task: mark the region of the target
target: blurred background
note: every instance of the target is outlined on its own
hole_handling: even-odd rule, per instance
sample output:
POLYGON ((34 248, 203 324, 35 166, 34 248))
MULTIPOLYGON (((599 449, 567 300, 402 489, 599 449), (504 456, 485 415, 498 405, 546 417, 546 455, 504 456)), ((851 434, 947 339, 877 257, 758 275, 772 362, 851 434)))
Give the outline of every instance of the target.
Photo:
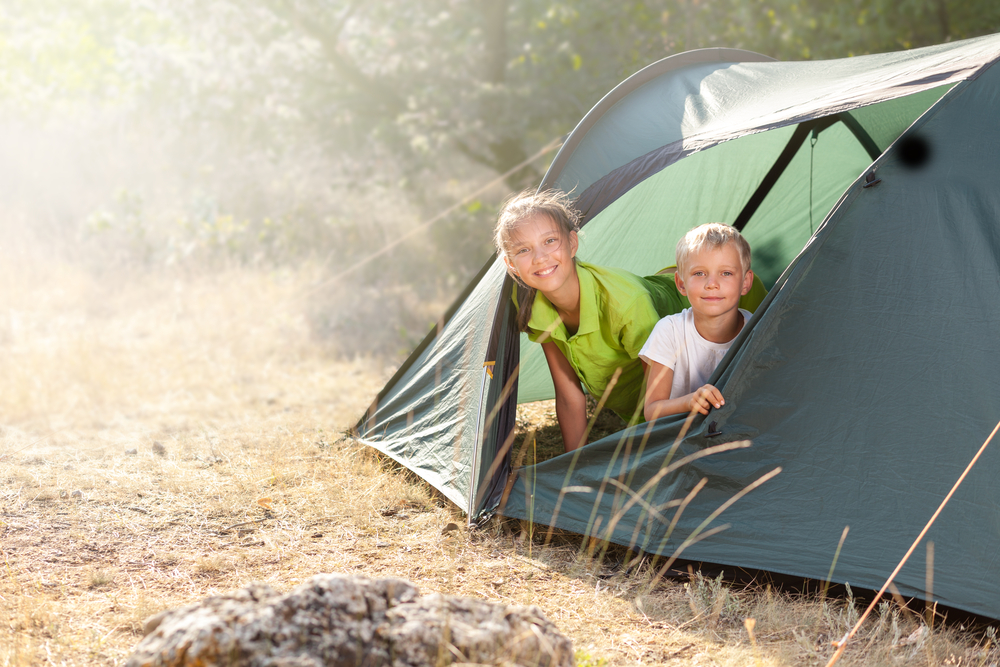
MULTIPOLYGON (((298 311, 309 336, 338 357, 401 359, 491 254, 490 233, 498 205, 510 192, 537 185, 562 138, 598 100, 623 79, 656 60, 689 49, 716 46, 743 48, 785 60, 833 58, 918 47, 1000 30, 1000 4, 993 0, 652 0, 645 2, 579 0, 0 0, 0 262, 6 263, 7 295, 20 291, 9 281, 42 279, 60 267, 97 284, 251 274, 295 277, 279 305, 298 311), (368 263, 357 264, 396 241, 397 245, 368 263)), ((17 333, 19 310, 0 304, 0 341, 17 333)), ((252 301, 254 288, 230 290, 252 301)))

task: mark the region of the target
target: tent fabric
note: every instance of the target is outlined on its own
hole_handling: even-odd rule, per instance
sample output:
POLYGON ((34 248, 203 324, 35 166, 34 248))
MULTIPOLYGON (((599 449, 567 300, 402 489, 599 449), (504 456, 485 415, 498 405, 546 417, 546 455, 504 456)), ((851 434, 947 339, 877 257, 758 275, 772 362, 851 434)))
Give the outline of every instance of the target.
POLYGON ((484 362, 489 344, 489 331, 483 336, 483 323, 490 321, 503 288, 504 269, 502 262, 495 262, 431 343, 409 365, 409 370, 387 387, 355 428, 360 440, 384 453, 421 476, 459 507, 470 511, 469 502, 475 497, 475 479, 478 475, 479 434, 485 422, 483 406, 487 384, 484 362))
POLYGON ((602 114, 590 130, 576 141, 568 141, 562 152, 568 153, 558 173, 547 174, 542 186, 578 193, 615 169, 656 149, 682 144, 684 152, 700 149, 750 133, 776 128, 881 102, 974 77, 982 66, 997 57, 995 40, 977 39, 914 50, 829 61, 783 62, 715 62, 684 66, 675 70, 671 57, 650 66, 652 78, 602 114), (658 77, 658 70, 668 70, 658 77))
MULTIPOLYGON (((692 154, 636 184, 581 229, 578 257, 596 264, 616 266, 644 276, 674 262, 674 246, 678 238, 695 225, 710 221, 733 222, 794 133, 794 125, 748 135, 692 154)), ((843 123, 836 123, 805 143, 742 231, 754 250, 753 268, 769 287, 804 245, 848 185, 873 162, 866 150, 843 123)), ((863 109, 852 112, 880 147, 886 147, 951 86, 943 86, 877 105, 880 113, 863 109)), ((522 369, 518 401, 527 402, 552 398, 554 392, 540 347, 523 340, 521 350, 522 369)))
MULTIPOLYGON (((503 514, 598 536, 656 553, 673 554, 685 542, 683 557, 825 579, 844 525, 852 526, 833 580, 878 588, 997 419, 994 300, 1000 287, 997 97, 1000 93, 1000 35, 922 49, 827 62, 781 63, 741 52, 715 49, 667 58, 622 83, 580 123, 553 163, 542 184, 574 191, 587 213, 578 256, 645 275, 672 264, 675 240, 693 225, 709 221, 735 222, 753 198, 762 198, 742 229, 754 250, 754 269, 774 288, 716 372, 728 403, 676 443, 681 420, 662 420, 629 430, 517 473, 503 514), (663 464, 703 455, 707 447, 746 439, 753 445, 696 459, 668 473, 663 464), (669 535, 670 505, 685 497, 707 478, 669 535), (931 159, 919 170, 906 166, 928 145, 931 159), (741 490, 780 467, 782 471, 743 496, 741 490)), ((508 477, 515 403, 552 397, 551 381, 538 347, 516 332, 503 263, 494 258, 389 384, 356 428, 356 437, 414 470, 469 513, 470 521, 496 507, 508 477)), ((969 479, 930 536, 952 571, 935 573, 934 600, 1000 619, 999 592, 979 578, 1000 551, 1000 514, 985 471, 969 479)), ((900 591, 926 597, 921 557, 901 574, 900 591)), ((982 471, 999 464, 987 455, 982 471)))
MULTIPOLYGON (((843 528, 850 527, 833 579, 859 587, 879 589, 1000 418, 1000 358, 995 351, 1000 325, 1000 241, 1000 191, 995 187, 1000 133, 994 111, 1000 98, 1000 68, 991 68, 980 85, 957 89, 909 130, 929 147, 930 160, 918 169, 908 165, 898 144, 876 163, 879 185, 868 188, 858 179, 800 257, 718 375, 728 404, 708 417, 724 435, 708 439, 704 420, 679 445, 674 460, 712 445, 749 439, 753 446, 700 459, 663 478, 643 500, 652 508, 688 495, 702 477, 709 482, 687 507, 672 534, 638 504, 619 521, 612 540, 651 552, 672 555, 711 513, 756 479, 779 467, 781 472, 705 527, 729 526, 714 536, 686 547, 682 557, 821 579, 832 562, 843 528)), ((551 460, 522 472, 503 513, 547 523, 558 509, 555 525, 599 536, 628 497, 604 480, 632 477, 628 486, 636 490, 658 473, 681 424, 677 418, 645 431, 638 429, 585 447, 570 477, 574 493, 561 493, 572 454, 551 460)), ((926 591, 925 551, 919 549, 895 581, 901 592, 996 618, 998 589, 990 577, 1000 553, 1000 497, 994 487, 1000 449, 986 454, 929 533, 937 561, 949 564, 935 571, 933 591, 926 591)))

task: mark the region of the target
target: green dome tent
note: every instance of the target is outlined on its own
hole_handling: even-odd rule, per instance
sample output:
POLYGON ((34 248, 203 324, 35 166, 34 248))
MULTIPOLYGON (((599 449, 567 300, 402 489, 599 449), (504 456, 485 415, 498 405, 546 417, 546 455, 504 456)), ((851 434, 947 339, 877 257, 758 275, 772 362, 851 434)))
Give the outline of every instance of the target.
MULTIPOLYGON (((695 423, 675 447, 683 419, 667 419, 635 427, 519 472, 511 486, 509 457, 516 403, 552 398, 552 387, 540 348, 517 332, 503 263, 493 258, 385 387, 356 428, 358 438, 421 475, 475 519, 496 511, 670 556, 684 544, 684 558, 818 579, 826 579, 844 527, 851 526, 832 579, 870 590, 881 586, 1000 417, 1000 67, 1000 35, 927 48, 831 61, 782 63, 740 50, 706 49, 665 58, 622 82, 585 117, 564 144, 540 186, 574 193, 584 217, 579 257, 645 275, 672 263, 674 243, 695 224, 719 220, 740 227, 754 249, 754 269, 773 288, 715 373, 728 403, 695 423), (745 440, 753 446, 711 454, 669 471, 665 465, 721 444, 745 440), (689 498, 679 519, 673 506, 689 498)), ((921 548, 896 578, 899 592, 1000 619, 1000 583, 988 576, 1000 555, 1000 495, 992 481, 1000 471, 1000 451, 987 451, 926 537, 936 543, 939 568, 929 593, 921 548)))

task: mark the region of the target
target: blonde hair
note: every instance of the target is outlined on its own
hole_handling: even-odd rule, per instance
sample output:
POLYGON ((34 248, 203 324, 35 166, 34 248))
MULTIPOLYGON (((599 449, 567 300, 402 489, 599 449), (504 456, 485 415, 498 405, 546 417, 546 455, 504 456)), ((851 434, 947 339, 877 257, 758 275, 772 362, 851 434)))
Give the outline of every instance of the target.
POLYGON ((731 226, 721 223, 707 223, 698 226, 687 232, 677 243, 675 257, 678 272, 683 275, 684 267, 691 254, 702 250, 706 248, 715 249, 723 247, 728 244, 734 244, 740 256, 742 270, 744 274, 751 269, 751 250, 748 243, 738 230, 731 226))
MULTIPOLYGON (((546 215, 556 223, 562 234, 568 237, 570 233, 578 230, 579 222, 579 214, 573 207, 568 194, 555 190, 548 190, 536 193, 528 189, 509 198, 503 205, 499 214, 494 233, 494 242, 499 254, 507 255, 515 231, 522 221, 536 215, 546 215)), ((527 286, 508 266, 508 272, 518 284, 517 291, 517 301, 518 307, 517 324, 519 331, 526 331, 531 317, 532 308, 536 293, 535 289, 527 286)))

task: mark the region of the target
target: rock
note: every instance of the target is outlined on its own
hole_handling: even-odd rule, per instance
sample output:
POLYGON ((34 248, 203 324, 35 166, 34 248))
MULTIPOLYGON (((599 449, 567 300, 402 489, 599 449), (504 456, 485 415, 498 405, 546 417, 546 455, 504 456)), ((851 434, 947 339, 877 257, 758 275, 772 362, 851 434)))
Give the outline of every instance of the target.
POLYGON ((152 452, 157 455, 162 457, 166 457, 166 449, 160 441, 154 441, 152 445, 152 452))
POLYGON ((137 456, 138 452, 137 448, 131 448, 133 449, 128 449, 124 452, 126 456, 137 456))
POLYGON ((320 667, 328 665, 347 667, 432 667, 456 662, 537 667, 572 667, 574 659, 572 644, 535 606, 518 607, 436 594, 420 596, 414 585, 402 579, 371 579, 324 573, 283 595, 266 584, 257 584, 223 595, 210 597, 197 604, 157 614, 144 623, 146 634, 126 662, 126 667, 156 667, 225 665, 235 667, 320 667))

